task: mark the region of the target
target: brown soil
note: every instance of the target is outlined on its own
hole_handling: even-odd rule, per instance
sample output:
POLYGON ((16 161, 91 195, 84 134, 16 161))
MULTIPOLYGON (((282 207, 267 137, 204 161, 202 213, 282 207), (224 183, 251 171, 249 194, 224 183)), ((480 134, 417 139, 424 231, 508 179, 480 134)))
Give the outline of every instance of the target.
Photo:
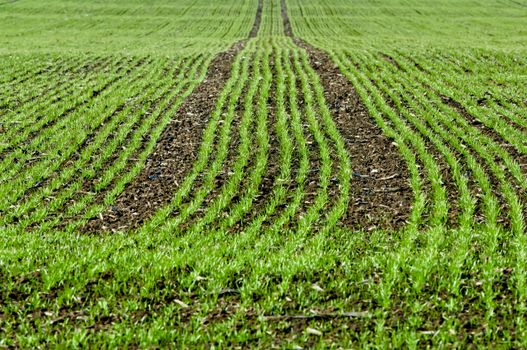
POLYGON ((138 227, 159 208, 168 203, 194 163, 202 137, 202 133, 215 106, 217 98, 230 75, 231 67, 236 55, 244 47, 244 42, 239 42, 227 51, 220 54, 210 63, 205 79, 187 98, 178 110, 177 114, 164 131, 153 152, 141 172, 132 183, 127 186, 122 194, 111 207, 102 216, 102 220, 98 218, 91 221, 86 225, 85 230, 89 232, 94 232, 102 230, 124 230, 138 227))
MULTIPOLYGON (((408 171, 397 149, 375 124, 351 85, 326 54, 296 39, 297 44, 308 52, 311 64, 318 74, 324 87, 326 100, 331 109, 333 118, 346 143, 354 170, 351 186, 351 198, 348 212, 342 220, 349 227, 400 227, 406 222, 413 197, 408 181, 408 171)), ((85 229, 90 232, 105 230, 125 230, 138 227, 159 208, 168 203, 190 169, 196 157, 204 129, 215 105, 216 99, 228 78, 233 60, 244 44, 240 43, 216 57, 211 64, 204 82, 189 96, 178 111, 176 119, 170 123, 139 176, 129 185, 111 208, 99 218, 92 220, 85 229)), ((266 199, 271 191, 278 168, 274 169, 276 159, 271 159, 270 170, 260 187, 261 197, 254 202, 257 206, 266 199)), ((312 199, 309 192, 315 193, 318 185, 316 167, 306 183, 307 194, 304 205, 312 199)), ((282 12, 286 34, 292 35, 284 2, 282 12)), ((256 35, 260 20, 262 4, 260 0, 255 23, 251 35, 256 35)), ((277 144, 273 137, 270 142, 277 144)))
POLYGON ((286 2, 285 0, 281 0, 281 13, 283 22, 284 32, 285 35, 290 37, 294 37, 287 11, 286 2))
MULTIPOLYGON (((139 95, 129 99, 124 104, 119 106, 104 122, 100 124, 101 126, 107 123, 107 121, 112 119, 114 115, 121 112, 128 105, 130 101, 135 101, 131 110, 130 115, 134 114, 138 109, 148 103, 151 103, 144 115, 150 115, 155 111, 162 100, 166 98, 169 93, 170 87, 161 94, 154 99, 149 101, 146 96, 138 100, 139 95)), ((93 187, 99 179, 99 175, 104 171, 119 158, 119 153, 114 153, 105 161, 105 165, 99 169, 97 176, 85 180, 81 188, 74 197, 70 198, 62 207, 57 210, 62 213, 64 206, 74 205, 81 194, 96 192, 93 187)), ((106 190, 101 191, 96 194, 95 202, 100 203, 108 192, 108 189, 113 189, 117 176, 110 183, 106 190)), ((162 115, 175 104, 180 95, 179 94, 172 97, 168 103, 163 107, 162 115)), ((61 221, 56 227, 60 229, 63 228, 73 220, 81 218, 78 215, 61 221)), ((136 159, 146 144, 142 144, 127 160, 129 165, 132 160, 136 159)), ((136 121, 127 135, 133 135, 140 126, 140 121, 136 121)), ((90 144, 97 133, 96 131, 83 142, 83 148, 90 144)), ((81 154, 77 153, 66 163, 72 165, 81 154)), ((170 68, 165 68, 165 74, 169 74, 174 70, 178 71, 174 65, 171 65, 170 68)), ((31 226, 39 226, 40 222, 36 222, 31 226)), ((158 121, 155 121, 151 127, 151 130, 158 121)), ((126 142, 122 147, 127 147, 126 142)), ((177 74, 173 72, 174 78, 177 74)), ((50 217, 45 218, 49 219, 50 217)))
POLYGON ((253 38, 257 36, 260 26, 262 13, 263 7, 263 0, 259 0, 256 15, 255 20, 252 28, 249 34, 249 38, 253 38))
POLYGON ((353 172, 353 177, 351 183, 351 198, 344 222, 347 226, 368 228, 381 227, 400 227, 405 224, 409 214, 413 198, 413 194, 409 184, 409 173, 405 162, 392 140, 385 136, 370 115, 351 84, 339 70, 327 54, 295 38, 296 44, 306 50, 309 55, 310 64, 316 71, 324 88, 326 103, 330 108, 333 119, 346 144, 347 151, 350 156, 353 172))
MULTIPOLYGON (((324 88, 324 95, 334 121, 342 137, 344 138, 353 169, 349 206, 343 222, 346 226, 357 228, 361 227, 368 229, 389 227, 394 228, 402 227, 407 221, 411 207, 413 195, 409 182, 409 173, 405 162, 392 140, 385 136, 368 112, 352 85, 345 77, 327 54, 321 50, 315 48, 300 39, 294 38, 295 44, 307 51, 310 64, 317 73, 324 88)), ((282 15, 285 35, 294 37, 288 16, 285 0, 282 0, 282 15)))
MULTIPOLYGON (((216 101, 222 89, 230 76, 231 67, 236 56, 245 46, 245 41, 240 41, 224 52, 215 57, 209 65, 205 79, 187 98, 178 110, 177 118, 173 119, 164 131, 154 151, 147 161, 140 174, 127 186, 122 194, 110 208, 98 218, 90 221, 83 229, 88 232, 97 232, 103 230, 125 230, 139 227, 146 220, 159 208, 168 203, 179 186, 194 164, 202 138, 203 131, 215 106, 216 101)), ((263 0, 259 0, 255 21, 248 37, 256 37, 260 26, 263 4, 263 0)))

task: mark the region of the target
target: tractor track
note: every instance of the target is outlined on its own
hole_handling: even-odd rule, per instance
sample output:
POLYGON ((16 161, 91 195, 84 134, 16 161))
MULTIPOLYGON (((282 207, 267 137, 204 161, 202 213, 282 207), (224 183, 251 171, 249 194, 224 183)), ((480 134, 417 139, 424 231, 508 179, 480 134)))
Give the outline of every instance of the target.
MULTIPOLYGON (((85 226, 83 230, 90 233, 104 231, 111 231, 137 228, 147 220, 156 210, 169 203, 176 191, 191 169, 197 156, 204 130, 213 111, 217 99, 230 76, 233 63, 238 54, 245 48, 247 40, 243 40, 236 43, 226 51, 220 53, 210 62, 205 78, 185 100, 163 133, 140 173, 124 190, 112 206, 98 217, 90 221, 85 226)), ((260 26, 263 4, 260 0, 255 19, 249 38, 256 37, 260 26)))
POLYGON ((385 135, 368 113, 367 109, 363 103, 352 85, 340 71, 329 55, 295 36, 288 15, 285 0, 281 0, 281 11, 285 35, 291 37, 296 45, 307 52, 310 65, 316 72, 324 89, 324 96, 338 130, 345 142, 347 151, 350 156, 353 171, 348 209, 341 221, 345 226, 355 228, 398 228, 404 226, 408 218, 413 198, 413 194, 408 182, 409 174, 407 166, 393 141, 385 135))

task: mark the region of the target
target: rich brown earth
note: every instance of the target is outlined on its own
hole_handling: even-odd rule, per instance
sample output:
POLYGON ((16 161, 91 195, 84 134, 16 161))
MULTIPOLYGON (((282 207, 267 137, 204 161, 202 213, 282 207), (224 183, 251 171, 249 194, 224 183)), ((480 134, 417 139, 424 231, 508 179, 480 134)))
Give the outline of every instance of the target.
MULTIPOLYGON (((396 228, 404 225, 408 217, 413 196, 408 181, 408 169, 392 140, 386 137, 370 116, 350 82, 343 76, 327 54, 296 38, 294 42, 308 53, 310 64, 319 76, 325 92, 325 97, 335 123, 344 139, 351 159, 353 170, 350 204, 342 223, 346 226, 354 228, 396 228)), ((86 224, 87 232, 125 230, 137 228, 158 209, 168 203, 190 170, 196 158, 203 132, 221 90, 229 77, 232 64, 236 55, 244 46, 244 42, 240 42, 227 51, 219 55, 211 62, 205 79, 185 101, 163 134, 140 174, 125 190, 113 206, 99 217, 86 224)), ((259 189, 260 195, 254 204, 260 207, 271 192, 278 167, 278 158, 275 154, 270 160, 267 173, 259 189)), ((293 36, 284 1, 282 1, 282 13, 286 35, 293 36)), ((261 18, 262 4, 260 0, 255 21, 250 37, 257 35, 261 18)), ((314 175, 308 179, 306 190, 311 182, 315 187, 318 179, 314 175)), ((336 183, 334 190, 329 189, 331 194, 339 190, 336 183)), ((277 147, 276 140, 271 138, 272 146, 277 147)), ((275 104, 270 101, 270 111, 275 104)))
POLYGON ((286 1, 285 0, 281 0, 281 14, 283 22, 284 32, 285 35, 290 37, 294 37, 287 11, 286 1))
POLYGON ((253 24, 253 26, 249 34, 249 38, 253 38, 257 36, 260 26, 262 13, 263 7, 263 0, 259 0, 256 15, 255 20, 253 24))
POLYGON ((310 64, 316 71, 324 88, 326 102, 331 112, 334 121, 346 144, 347 150, 350 156, 353 173, 351 184, 351 196, 347 214, 343 221, 346 225, 355 228, 361 227, 367 229, 377 227, 385 228, 390 227, 394 228, 403 226, 407 220, 413 198, 413 194, 409 184, 409 173, 405 162, 393 141, 386 136, 371 117, 351 84, 339 70, 327 54, 297 39, 296 44, 308 51, 310 64))
POLYGON ((114 204, 102 216, 89 222, 85 228, 89 233, 104 230, 125 230, 138 227, 158 209, 169 202, 175 192, 191 168, 197 155, 203 131, 214 108, 218 96, 229 77, 232 64, 237 54, 244 46, 244 42, 239 42, 228 50, 216 56, 210 64, 204 81, 192 92, 178 110, 177 114, 164 131, 154 151, 149 158, 140 174, 124 191, 114 204))
MULTIPOLYGON (((405 162, 392 140, 385 136, 368 112, 354 88, 327 54, 321 50, 313 47, 300 39, 294 38, 295 44, 305 50, 308 54, 310 64, 317 73, 324 88, 326 101, 334 121, 341 135, 345 141, 347 150, 350 156, 353 172, 353 177, 351 183, 351 196, 347 213, 342 222, 348 227, 369 229, 378 228, 398 228, 405 224, 410 212, 413 194, 409 184, 409 173, 405 162)), ((282 15, 284 26, 284 31, 287 36, 294 37, 288 16, 285 0, 282 0, 282 15)))

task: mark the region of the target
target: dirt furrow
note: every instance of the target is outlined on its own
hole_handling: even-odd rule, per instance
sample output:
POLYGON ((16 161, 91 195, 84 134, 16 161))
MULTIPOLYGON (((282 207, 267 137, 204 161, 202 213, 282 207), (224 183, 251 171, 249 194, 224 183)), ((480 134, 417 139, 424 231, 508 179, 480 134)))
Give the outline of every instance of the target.
POLYGON ((262 14, 263 6, 263 0, 259 0, 255 19, 253 26, 249 34, 249 38, 253 38, 257 36, 260 27, 262 14))
POLYGON ((299 40, 295 40, 299 46, 303 47, 309 54, 310 63, 319 76, 325 92, 325 98, 332 114, 333 120, 346 144, 346 148, 350 156, 353 171, 351 185, 351 199, 344 222, 347 226, 368 228, 377 227, 401 227, 407 220, 413 198, 413 194, 409 184, 409 174, 407 166, 393 141, 384 135, 382 131, 376 124, 350 83, 326 54, 305 44, 299 40))
POLYGON ((384 228, 388 227, 397 228, 405 224, 409 215, 413 199, 413 195, 409 182, 409 172, 405 162, 392 140, 385 136, 368 112, 352 85, 345 77, 327 54, 321 50, 313 47, 300 39, 294 37, 287 11, 285 0, 282 0, 282 15, 285 34, 293 38, 296 45, 307 52, 310 65, 316 72, 324 89, 324 96, 338 130, 343 138, 351 161, 353 172, 350 191, 351 196, 346 215, 341 219, 344 225, 354 228, 384 228))
POLYGON ((128 185, 112 207, 114 215, 103 215, 103 220, 98 220, 88 225, 88 231, 113 230, 124 227, 131 228, 138 227, 158 209, 169 202, 183 180, 192 167, 197 155, 203 132, 212 113, 217 99, 222 89, 229 77, 232 64, 237 54, 244 46, 244 42, 239 42, 231 48, 215 57, 209 66, 205 79, 187 98, 179 108, 174 118, 165 129, 156 146, 140 173, 133 182, 128 185))
MULTIPOLYGON (((175 117, 168 125, 140 173, 127 187, 112 206, 113 215, 103 215, 102 218, 88 224, 87 231, 94 232, 119 229, 124 227, 129 228, 136 228, 146 221, 156 210, 169 203, 177 189, 191 169, 198 154, 199 147, 201 143, 203 132, 214 109, 217 100, 230 75, 232 65, 236 56, 245 46, 247 40, 243 40, 233 45, 230 49, 217 55, 210 63, 205 78, 186 99, 178 110, 175 117)), ((248 37, 256 36, 260 27, 263 4, 263 0, 259 0, 254 24, 248 37)))

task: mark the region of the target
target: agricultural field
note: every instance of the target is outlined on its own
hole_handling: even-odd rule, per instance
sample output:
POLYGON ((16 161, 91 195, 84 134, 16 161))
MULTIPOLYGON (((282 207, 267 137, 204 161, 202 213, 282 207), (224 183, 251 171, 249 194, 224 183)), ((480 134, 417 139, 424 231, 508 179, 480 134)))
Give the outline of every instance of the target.
POLYGON ((523 0, 355 0, 96 0, 0 0, 0 348, 527 348, 527 3, 523 0))

